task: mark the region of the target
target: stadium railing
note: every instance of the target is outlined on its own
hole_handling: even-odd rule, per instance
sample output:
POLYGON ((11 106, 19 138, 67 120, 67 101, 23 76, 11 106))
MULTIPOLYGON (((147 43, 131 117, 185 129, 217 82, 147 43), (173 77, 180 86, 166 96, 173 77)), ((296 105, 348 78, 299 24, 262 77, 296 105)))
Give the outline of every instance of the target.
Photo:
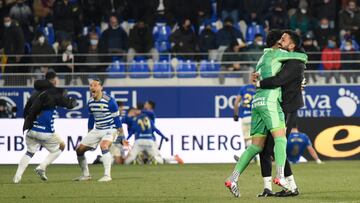
MULTIPOLYGON (((0 75, 0 85, 9 87, 14 86, 32 86, 34 80, 44 78, 44 73, 40 71, 40 67, 45 67, 57 71, 62 85, 88 86, 86 80, 96 77, 105 80, 105 85, 110 86, 167 86, 183 86, 194 85, 198 86, 225 85, 240 85, 249 83, 249 77, 257 63, 257 61, 244 60, 234 61, 219 60, 228 54, 240 56, 248 56, 254 54, 259 55, 259 52, 242 52, 238 53, 225 53, 220 56, 210 57, 209 53, 193 53, 161 54, 158 61, 154 61, 150 58, 145 58, 150 54, 139 54, 135 56, 135 60, 130 62, 126 61, 127 54, 75 54, 72 61, 65 63, 31 63, 33 57, 42 57, 58 59, 63 55, 10 55, 2 58, 2 67, 3 71, 0 75), (78 62, 77 57, 111 57, 111 62, 88 63, 84 62, 78 62), (85 72, 86 68, 90 69, 95 66, 101 66, 107 69, 103 72, 85 72), (10 57, 23 57, 20 63, 6 63, 10 57), (236 63, 239 67, 238 70, 226 68, 231 66, 236 63), (3 70, 16 68, 16 73, 10 73, 3 70), (66 72, 58 71, 60 67, 65 67, 66 72)), ((308 65, 314 65, 318 70, 306 70, 305 74, 308 84, 314 85, 353 84, 358 84, 358 80, 360 76, 360 60, 351 60, 329 61, 308 61, 308 65), (324 70, 324 64, 333 63, 340 64, 341 67, 347 66, 347 67, 355 70, 324 70)), ((321 54, 321 52, 310 52, 309 54, 321 54)), ((354 54, 359 54, 360 52, 354 52, 354 54)))

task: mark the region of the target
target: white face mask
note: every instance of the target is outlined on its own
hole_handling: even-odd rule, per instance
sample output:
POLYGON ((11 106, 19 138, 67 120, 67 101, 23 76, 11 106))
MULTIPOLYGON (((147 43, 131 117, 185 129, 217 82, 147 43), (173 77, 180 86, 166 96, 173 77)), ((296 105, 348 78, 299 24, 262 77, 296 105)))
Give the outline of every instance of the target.
POLYGON ((300 10, 302 14, 306 14, 307 10, 306 9, 302 9, 300 10))
POLYGON ((71 52, 73 49, 72 45, 68 45, 66 49, 66 50, 71 52))
POLYGON ((347 51, 349 51, 353 48, 352 47, 351 45, 347 45, 343 48, 347 51))
POLYGON ((256 41, 256 44, 259 46, 263 46, 264 42, 263 44, 263 41, 256 41))
POLYGON ((319 26, 323 29, 328 29, 329 25, 323 25, 325 24, 319 26))
POLYGON ((11 23, 12 22, 5 22, 4 25, 6 27, 10 27, 11 23))
POLYGON ((96 39, 91 39, 90 42, 90 44, 94 46, 98 44, 98 40, 96 39))
POLYGON ((42 36, 41 37, 40 36, 38 40, 40 44, 44 44, 45 40, 45 38, 46 37, 42 36))

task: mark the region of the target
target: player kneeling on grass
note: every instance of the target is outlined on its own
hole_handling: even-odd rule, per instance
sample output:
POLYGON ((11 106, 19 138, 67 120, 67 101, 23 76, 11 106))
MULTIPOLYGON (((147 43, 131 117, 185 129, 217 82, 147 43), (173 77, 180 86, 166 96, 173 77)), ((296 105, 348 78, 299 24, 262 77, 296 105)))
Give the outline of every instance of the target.
POLYGON ((75 100, 67 96, 64 89, 53 86, 31 97, 31 104, 27 105, 26 115, 24 123, 23 130, 28 130, 26 134, 26 139, 27 151, 20 161, 19 165, 13 180, 14 183, 20 183, 23 174, 28 165, 30 160, 40 146, 42 146, 47 149, 50 153, 45 159, 35 170, 42 180, 47 181, 46 170, 47 166, 51 164, 55 160, 56 160, 64 149, 65 145, 59 135, 54 132, 54 124, 55 110, 58 106, 70 109, 74 108, 77 104, 75 100))
POLYGON ((91 178, 86 158, 84 155, 86 151, 97 148, 99 143, 102 152, 104 171, 104 176, 97 181, 104 182, 111 181, 111 167, 112 157, 109 151, 109 149, 112 143, 118 136, 122 139, 121 142, 123 143, 127 142, 125 141, 121 122, 119 116, 118 107, 114 99, 108 95, 102 92, 102 85, 100 80, 94 79, 90 84, 90 90, 92 98, 89 100, 88 105, 89 110, 88 129, 89 131, 86 137, 84 137, 80 144, 76 149, 77 157, 82 172, 81 176, 73 179, 77 181, 90 180, 91 178), (93 128, 95 123, 95 130, 93 128))
MULTIPOLYGON (((125 161, 125 164, 130 164, 141 157, 141 155, 146 155, 142 158, 149 160, 148 162, 159 164, 169 163, 172 161, 176 161, 180 164, 183 164, 183 160, 177 155, 173 157, 169 158, 163 158, 160 153, 157 147, 155 140, 154 131, 156 128, 154 124, 151 120, 148 115, 137 109, 131 108, 129 111, 127 116, 131 118, 132 122, 131 127, 132 125, 132 131, 135 135, 135 143, 133 147, 125 161)), ((167 137, 161 137, 167 141, 169 141, 167 137)), ((139 164, 140 163, 145 160, 138 160, 139 164)), ((131 137, 130 133, 127 139, 131 137)))

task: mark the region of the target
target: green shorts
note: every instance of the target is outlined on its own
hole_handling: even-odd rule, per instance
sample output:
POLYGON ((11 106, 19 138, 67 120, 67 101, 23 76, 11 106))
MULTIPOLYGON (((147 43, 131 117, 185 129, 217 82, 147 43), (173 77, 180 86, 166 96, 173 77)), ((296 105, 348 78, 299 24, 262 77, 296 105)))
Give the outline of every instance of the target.
POLYGON ((285 117, 279 102, 272 102, 261 100, 263 101, 255 102, 253 104, 251 120, 251 130, 250 135, 253 136, 265 136, 267 135, 269 131, 285 128, 285 117))

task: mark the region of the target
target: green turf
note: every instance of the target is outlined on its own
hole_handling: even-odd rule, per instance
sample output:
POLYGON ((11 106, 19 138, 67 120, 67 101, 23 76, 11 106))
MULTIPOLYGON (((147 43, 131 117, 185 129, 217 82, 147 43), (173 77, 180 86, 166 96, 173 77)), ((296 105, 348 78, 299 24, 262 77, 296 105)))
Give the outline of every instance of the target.
MULTIPOLYGON (((258 166, 250 165, 239 181, 240 190, 242 195, 239 199, 233 198, 224 186, 224 180, 232 171, 234 164, 198 164, 180 165, 132 166, 114 166, 112 171, 113 181, 106 183, 100 183, 96 181, 102 174, 103 170, 102 165, 91 165, 90 170, 94 180, 83 182, 75 182, 70 180, 79 175, 79 167, 75 165, 51 165, 48 169, 47 175, 49 180, 43 183, 34 173, 34 165, 29 166, 23 177, 21 184, 13 184, 11 181, 16 169, 16 165, 0 165, 0 202, 120 202, 236 202, 341 202, 360 202, 360 161, 329 161, 322 165, 318 165, 314 163, 301 164, 292 166, 301 193, 299 197, 285 198, 272 198, 260 199, 255 197, 262 189, 262 180, 258 166)), ((277 186, 272 187, 277 190, 277 186)))

